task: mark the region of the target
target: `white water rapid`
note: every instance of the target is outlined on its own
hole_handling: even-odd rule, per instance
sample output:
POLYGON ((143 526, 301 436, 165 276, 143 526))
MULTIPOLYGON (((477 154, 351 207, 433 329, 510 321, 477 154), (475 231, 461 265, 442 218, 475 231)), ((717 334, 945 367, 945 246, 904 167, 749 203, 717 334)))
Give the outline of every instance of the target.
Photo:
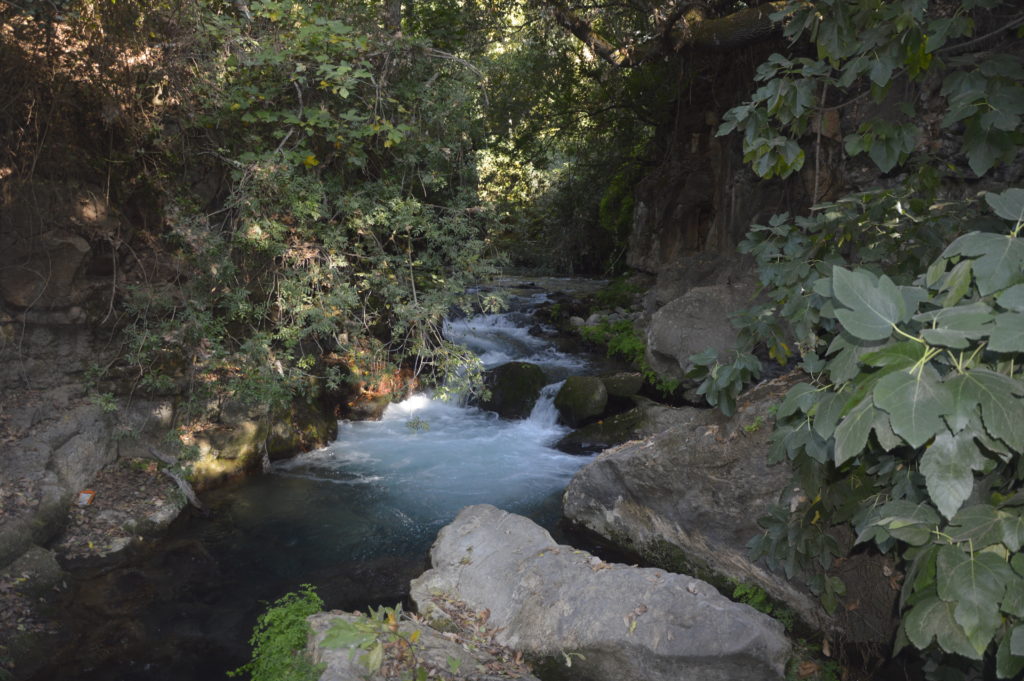
MULTIPOLYGON (((422 393, 388 407, 381 421, 341 422, 337 440, 329 446, 274 465, 276 476, 301 479, 336 489, 317 492, 316 496, 336 496, 335 509, 320 507, 316 513, 329 517, 340 506, 351 508, 356 503, 362 523, 372 524, 376 537, 353 550, 363 555, 394 549, 396 543, 422 545, 467 505, 486 503, 530 516, 550 526, 558 519, 560 494, 574 473, 587 459, 565 454, 550 447, 568 431, 558 424, 553 399, 560 381, 547 386, 528 419, 510 422, 477 408, 436 400, 422 393)), ((561 353, 548 342, 530 335, 512 313, 474 317, 448 324, 449 336, 477 352, 487 368, 517 359, 537 363, 551 376, 561 378, 586 366, 581 358, 561 353)))

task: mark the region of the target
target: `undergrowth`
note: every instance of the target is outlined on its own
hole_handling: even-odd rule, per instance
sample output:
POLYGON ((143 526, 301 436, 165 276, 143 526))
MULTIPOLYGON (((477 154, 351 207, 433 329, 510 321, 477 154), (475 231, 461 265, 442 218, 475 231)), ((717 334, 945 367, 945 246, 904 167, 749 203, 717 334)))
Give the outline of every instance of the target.
POLYGON ((311 629, 305 618, 322 610, 323 602, 310 584, 304 584, 298 593, 290 592, 279 599, 263 614, 259 617, 249 642, 252 647, 252 659, 247 663, 227 674, 233 678, 248 674, 251 681, 313 681, 319 678, 323 667, 314 664, 304 652, 311 629))

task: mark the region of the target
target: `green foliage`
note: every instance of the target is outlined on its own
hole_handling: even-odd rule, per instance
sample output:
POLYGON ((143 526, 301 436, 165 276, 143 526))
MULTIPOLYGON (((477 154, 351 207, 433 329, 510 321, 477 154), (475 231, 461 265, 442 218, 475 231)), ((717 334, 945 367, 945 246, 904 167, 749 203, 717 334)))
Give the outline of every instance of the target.
POLYGON ((609 356, 618 356, 633 364, 640 366, 644 363, 645 341, 631 321, 627 320, 610 321, 603 318, 598 324, 582 327, 579 332, 585 340, 606 347, 609 356))
POLYGON ((737 399, 743 387, 759 377, 761 370, 761 363, 757 358, 748 352, 735 351, 733 362, 724 365, 718 361, 717 352, 711 348, 688 358, 693 367, 687 374, 687 378, 701 381, 696 394, 704 396, 709 405, 717 408, 728 417, 735 413, 737 399))
MULTIPOLYGON (((926 74, 937 74, 943 79, 940 94, 948 106, 940 124, 946 130, 961 131, 961 150, 974 174, 981 177, 996 165, 1011 160, 1024 138, 1024 62, 1019 55, 992 51, 963 53, 958 42, 966 43, 988 10, 1006 3, 963 1, 954 10, 929 0, 899 0, 883 3, 862 3, 845 0, 819 0, 815 2, 793 2, 774 18, 784 21, 785 36, 792 40, 810 36, 817 49, 816 58, 773 55, 758 69, 756 80, 762 84, 748 102, 727 111, 718 135, 742 131, 744 158, 761 178, 785 177, 803 168, 807 155, 800 142, 822 125, 826 111, 840 109, 868 95, 877 103, 887 102, 894 85, 902 79, 919 80, 926 74)), ((907 162, 919 145, 923 132, 918 125, 923 116, 914 99, 902 98, 887 117, 867 120, 843 141, 848 155, 866 153, 883 173, 907 162)), ((1019 25, 1020 16, 998 27, 993 35, 1019 25)))
MULTIPOLYGON (((496 233, 496 244, 511 253, 514 265, 573 273, 614 273, 622 270, 627 236, 631 226, 633 189, 641 172, 654 125, 668 119, 673 91, 663 86, 675 66, 671 64, 650 64, 642 68, 602 71, 582 52, 583 46, 563 30, 546 22, 511 20, 507 37, 493 54, 487 70, 491 105, 486 110, 491 141, 479 157, 483 197, 495 205, 503 226, 496 233)), ((634 11, 628 22, 609 24, 617 30, 639 23, 634 11)))
POLYGON ((305 653, 308 636, 312 631, 306 621, 307 617, 320 611, 324 604, 311 585, 306 584, 296 593, 289 593, 279 599, 263 614, 259 616, 250 641, 253 651, 251 661, 229 673, 233 677, 249 673, 251 681, 312 681, 319 678, 323 668, 314 665, 305 653))
POLYGON ((103 412, 108 413, 113 413, 119 411, 120 406, 115 396, 109 392, 105 392, 101 393, 93 393, 89 396, 92 403, 100 407, 103 412))
MULTIPOLYGON (((366 667, 369 676, 379 673, 386 660, 392 669, 398 669, 398 678, 410 681, 425 681, 428 677, 436 677, 438 670, 432 669, 418 660, 416 654, 416 645, 421 634, 417 629, 407 635, 399 629, 403 615, 402 608, 400 603, 393 608, 386 607, 370 608, 369 615, 352 620, 336 619, 322 641, 322 646, 330 648, 349 648, 358 658, 358 662, 366 667)), ((449 657, 447 662, 450 675, 457 674, 460 664, 459 660, 449 657)))
POLYGON ((787 631, 791 632, 795 622, 795 613, 788 608, 774 603, 765 591, 757 585, 740 582, 734 582, 734 587, 731 597, 735 601, 746 604, 763 613, 771 616, 782 623, 787 631))
MULTIPOLYGON (((942 650, 976 660, 992 655, 1003 679, 1024 667, 1024 651, 1014 648, 1012 636, 1024 614, 1017 597, 1024 592, 1024 572, 1018 553, 1024 541, 1024 522, 1017 499, 1021 478, 1020 452, 1024 450, 1024 388, 1021 366, 1024 344, 1018 293, 1024 289, 1024 239, 1017 236, 1024 223, 1012 220, 1010 235, 972 230, 953 241, 910 285, 899 285, 864 268, 848 269, 837 265, 814 287, 838 327, 811 382, 794 386, 779 409, 771 457, 792 462, 801 490, 788 511, 782 509, 762 521, 767 531, 751 544, 755 554, 777 559, 782 551, 787 574, 816 567, 819 585, 833 579, 823 574, 835 549, 805 540, 837 523, 851 523, 860 542, 870 542, 900 557, 908 567, 900 604, 904 616, 898 647, 909 644, 924 650, 934 643, 942 650)), ((1013 188, 986 201, 1003 218, 1024 212, 1024 192, 1013 188)))
POLYGON ((385 35, 376 25, 369 5, 259 0, 249 4, 255 19, 251 24, 214 3, 207 4, 200 33, 208 51, 194 78, 189 118, 195 125, 172 143, 190 145, 193 156, 211 158, 231 180, 216 209, 208 211, 179 199, 170 208, 164 246, 187 274, 174 286, 136 286, 126 302, 126 358, 144 388, 158 392, 186 386, 199 403, 211 393, 233 394, 256 403, 281 403, 304 391, 338 388, 348 376, 373 385, 405 366, 426 377, 480 376, 469 353, 443 339, 442 320, 453 306, 470 306, 469 285, 492 270, 484 256, 487 213, 477 209, 472 152, 481 135, 477 120, 478 74, 466 63, 417 39, 385 35), (328 354, 342 361, 323 364, 328 354))
POLYGON ((623 358, 641 372, 646 380, 663 394, 670 394, 678 388, 678 380, 661 378, 648 364, 645 357, 646 344, 644 338, 630 320, 609 321, 605 319, 595 325, 582 327, 579 332, 584 339, 597 345, 604 346, 609 357, 623 358))
POLYGON ((631 308, 635 305, 637 296, 641 293, 641 288, 633 283, 626 277, 621 277, 615 279, 607 286, 598 291, 595 296, 598 302, 602 305, 609 308, 631 308))
POLYGON ((1024 242, 1020 238, 1024 190, 984 193, 985 201, 951 198, 946 180, 983 175, 1016 155, 1024 138, 1024 63, 1018 51, 996 48, 974 51, 984 41, 1008 40, 1023 17, 1000 15, 1007 5, 999 0, 944 3, 914 0, 880 3, 822 0, 790 4, 780 15, 788 39, 809 39, 817 50, 813 56, 772 55, 758 70, 759 87, 750 101, 727 112, 718 133, 742 132, 745 158, 761 177, 787 177, 819 153, 830 114, 870 97, 880 114, 859 120, 842 141, 847 156, 865 155, 883 173, 903 173, 880 188, 814 206, 808 216, 775 215, 766 225, 754 225, 740 249, 755 256, 768 303, 739 319, 744 347, 763 342, 780 362, 797 353, 812 379, 791 389, 778 409, 771 458, 791 465, 795 479, 778 506, 760 521, 765 531, 751 542, 752 555, 792 578, 799 576, 834 610, 845 587, 827 571, 842 552, 830 529, 850 525, 859 543, 871 542, 901 562, 905 570, 898 649, 910 644, 932 657, 927 672, 935 679, 966 661, 988 665, 1003 679, 1024 670, 1024 648, 1013 634, 1021 628, 1017 594, 1024 585, 1018 533, 1024 406, 1020 361, 1024 346, 1019 319, 1024 266, 1024 242), (899 97, 895 85, 924 79, 941 84, 936 97, 899 97), (929 156, 939 135, 958 140, 962 160, 929 156), (932 122, 923 109, 945 106, 932 122))

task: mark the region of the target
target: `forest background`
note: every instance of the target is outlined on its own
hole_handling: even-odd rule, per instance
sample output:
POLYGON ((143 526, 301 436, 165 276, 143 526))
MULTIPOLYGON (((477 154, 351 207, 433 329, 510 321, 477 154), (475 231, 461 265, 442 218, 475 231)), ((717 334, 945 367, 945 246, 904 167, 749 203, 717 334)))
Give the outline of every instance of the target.
POLYGON ((130 392, 189 395, 197 417, 211 397, 228 394, 258 404, 285 404, 297 395, 339 390, 351 380, 450 377, 472 360, 441 333, 446 313, 498 304, 466 296, 470 286, 503 267, 568 274, 624 274, 658 253, 657 239, 638 246, 646 221, 685 223, 674 247, 684 251, 751 254, 765 289, 760 303, 739 318, 741 345, 732 357, 697 356, 695 375, 708 402, 729 411, 743 384, 757 378, 765 361, 798 362, 810 377, 779 407, 775 459, 792 464, 800 493, 783 499, 753 550, 834 605, 843 585, 826 572, 840 552, 830 530, 844 525, 904 566, 898 647, 910 645, 931 655, 933 676, 970 665, 1008 679, 1024 669, 1024 522, 1021 515, 1024 269, 1021 149, 1024 100, 1023 16, 1015 3, 990 0, 647 3, 481 2, 132 2, 5 0, 0 8, 0 192, 7 250, 0 260, 5 342, 17 342, 17 320, 34 310, 57 309, 105 330, 119 350, 91 376, 101 400, 130 392), (685 150, 708 161, 714 183, 673 185, 685 150), (45 213, 69 203, 77 221, 62 235, 38 229, 45 213), (723 187, 730 183, 760 187, 728 214, 723 187), (657 211, 657 194, 687 194, 687 214, 657 211))

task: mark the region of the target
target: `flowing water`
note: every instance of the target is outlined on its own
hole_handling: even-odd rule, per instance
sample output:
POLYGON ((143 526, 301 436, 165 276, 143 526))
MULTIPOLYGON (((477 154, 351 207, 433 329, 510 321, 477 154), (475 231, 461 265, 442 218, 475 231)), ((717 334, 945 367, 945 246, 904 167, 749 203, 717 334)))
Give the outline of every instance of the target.
MULTIPOLYGON (((568 430, 559 424, 551 401, 561 379, 588 369, 583 359, 560 352, 550 342, 527 333, 533 318, 522 311, 451 321, 447 335, 477 352, 488 368, 517 359, 540 364, 552 380, 527 420, 508 422, 480 409, 416 396, 389 407, 379 422, 342 422, 337 440, 327 447, 276 464, 271 473, 205 495, 213 519, 187 518, 176 524, 157 549, 129 565, 106 571, 80 584, 74 612, 88 634, 78 634, 82 652, 73 664, 47 670, 45 678, 105 681, 225 679, 225 671, 246 661, 247 639, 257 614, 271 601, 306 582, 315 585, 329 608, 356 609, 378 604, 393 604, 406 596, 409 580, 427 568, 427 552, 439 529, 468 504, 488 503, 532 518, 552 530, 560 518, 560 496, 572 475, 588 459, 559 452, 551 447, 568 430)), ((519 301, 518 308, 543 301, 543 293, 519 301)))

